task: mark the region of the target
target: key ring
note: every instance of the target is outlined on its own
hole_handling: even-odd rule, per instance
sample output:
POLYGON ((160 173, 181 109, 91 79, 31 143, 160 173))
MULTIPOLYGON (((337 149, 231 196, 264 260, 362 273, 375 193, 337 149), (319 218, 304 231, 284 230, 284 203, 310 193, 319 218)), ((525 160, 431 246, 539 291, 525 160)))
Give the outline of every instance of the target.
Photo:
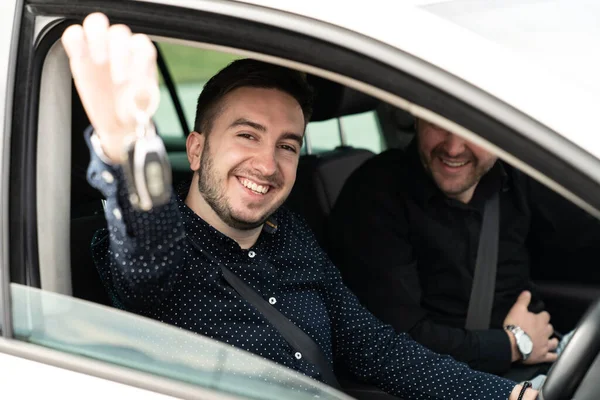
POLYGON ((150 85, 152 86, 142 88, 134 86, 130 86, 127 90, 127 95, 129 107, 131 107, 132 114, 136 122, 136 133, 137 139, 148 135, 157 134, 152 123, 151 124, 151 119, 158 108, 160 96, 160 92, 157 85, 150 85), (136 100, 143 95, 146 95, 147 105, 145 108, 138 107, 138 103, 136 100))

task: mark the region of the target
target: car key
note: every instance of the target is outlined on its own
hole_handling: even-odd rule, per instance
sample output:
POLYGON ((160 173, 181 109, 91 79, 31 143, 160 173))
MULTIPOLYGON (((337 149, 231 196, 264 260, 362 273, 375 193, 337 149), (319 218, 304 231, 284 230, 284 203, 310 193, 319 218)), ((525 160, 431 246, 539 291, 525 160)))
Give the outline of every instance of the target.
POLYGON ((157 133, 150 117, 156 109, 158 104, 158 91, 151 93, 147 109, 143 110, 136 107, 135 114, 137 126, 135 135, 126 146, 123 167, 124 173, 129 195, 129 199, 133 207, 138 210, 147 211, 164 204, 168 203, 171 193, 171 169, 164 145, 157 133))

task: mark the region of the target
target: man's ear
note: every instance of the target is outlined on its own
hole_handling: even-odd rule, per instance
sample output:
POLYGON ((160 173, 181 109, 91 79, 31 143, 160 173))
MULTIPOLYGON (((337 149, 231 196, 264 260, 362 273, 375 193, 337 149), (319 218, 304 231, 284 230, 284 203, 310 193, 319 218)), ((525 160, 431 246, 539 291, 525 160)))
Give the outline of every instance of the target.
POLYGON ((200 167, 200 160, 206 139, 206 135, 193 131, 188 136, 186 140, 186 148, 188 161, 190 165, 190 169, 193 171, 197 171, 200 167))

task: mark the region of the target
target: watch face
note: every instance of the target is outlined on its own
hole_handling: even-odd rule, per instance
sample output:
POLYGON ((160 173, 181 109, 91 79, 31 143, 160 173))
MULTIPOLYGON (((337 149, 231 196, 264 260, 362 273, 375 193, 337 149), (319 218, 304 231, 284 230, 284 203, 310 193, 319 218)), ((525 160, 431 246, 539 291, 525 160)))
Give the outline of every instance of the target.
POLYGON ((523 354, 528 355, 532 352, 533 348, 533 344, 529 336, 525 333, 524 333, 518 338, 517 343, 519 349, 523 354))

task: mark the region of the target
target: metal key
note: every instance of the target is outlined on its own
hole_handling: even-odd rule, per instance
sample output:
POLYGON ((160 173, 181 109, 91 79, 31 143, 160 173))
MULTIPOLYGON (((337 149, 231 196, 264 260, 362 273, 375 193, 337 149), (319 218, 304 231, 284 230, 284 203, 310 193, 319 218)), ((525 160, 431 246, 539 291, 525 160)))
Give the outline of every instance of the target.
POLYGON ((147 109, 139 109, 133 98, 134 113, 137 125, 136 134, 127 145, 124 159, 123 168, 129 195, 129 199, 133 207, 139 210, 148 211, 169 201, 171 190, 171 182, 172 178, 171 169, 163 142, 157 134, 151 119, 158 105, 158 91, 150 93, 147 109))

